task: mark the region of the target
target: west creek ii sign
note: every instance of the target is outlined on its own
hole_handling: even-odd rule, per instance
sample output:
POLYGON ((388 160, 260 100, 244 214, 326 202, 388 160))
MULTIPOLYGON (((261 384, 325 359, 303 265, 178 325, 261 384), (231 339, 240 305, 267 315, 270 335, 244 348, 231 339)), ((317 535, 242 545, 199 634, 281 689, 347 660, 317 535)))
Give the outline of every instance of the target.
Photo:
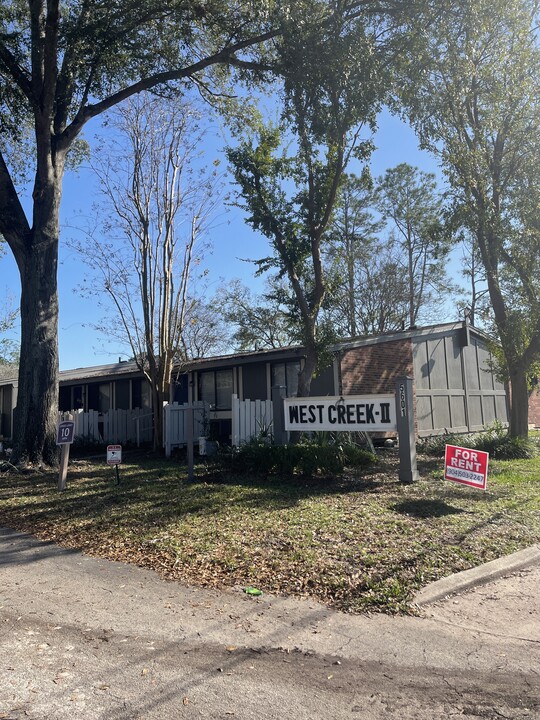
POLYGON ((399 481, 409 483, 418 479, 416 455, 413 395, 413 383, 412 378, 404 376, 395 380, 395 394, 356 396, 288 398, 283 398, 283 416, 275 418, 275 425, 288 431, 324 431, 397 432, 399 440, 399 481))
POLYGON ((329 397, 286 398, 284 402, 285 420, 285 429, 291 431, 345 431, 380 432, 397 430, 396 403, 394 394, 381 395, 329 397))

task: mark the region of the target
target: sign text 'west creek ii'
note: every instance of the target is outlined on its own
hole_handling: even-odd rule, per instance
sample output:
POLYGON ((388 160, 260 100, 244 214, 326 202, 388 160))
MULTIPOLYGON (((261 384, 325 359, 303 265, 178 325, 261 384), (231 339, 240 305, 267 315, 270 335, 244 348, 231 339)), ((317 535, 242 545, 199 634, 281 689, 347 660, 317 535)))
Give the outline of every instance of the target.
POLYGON ((284 399, 285 421, 285 430, 295 430, 366 431, 370 432, 385 431, 393 431, 397 428, 395 395, 375 395, 359 396, 288 398, 284 399))

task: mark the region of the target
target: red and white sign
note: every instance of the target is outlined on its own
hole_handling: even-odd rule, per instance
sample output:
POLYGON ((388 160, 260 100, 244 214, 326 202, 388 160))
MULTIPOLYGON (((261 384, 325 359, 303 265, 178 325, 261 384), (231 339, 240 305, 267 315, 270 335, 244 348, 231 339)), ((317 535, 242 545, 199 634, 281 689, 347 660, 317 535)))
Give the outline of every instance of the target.
POLYGON ((446 445, 445 458, 445 479, 461 483, 473 487, 485 490, 487 482, 487 476, 489 455, 487 452, 450 445, 446 445))
POLYGON ((112 465, 116 465, 121 464, 122 460, 122 445, 107 445, 107 463, 112 465))

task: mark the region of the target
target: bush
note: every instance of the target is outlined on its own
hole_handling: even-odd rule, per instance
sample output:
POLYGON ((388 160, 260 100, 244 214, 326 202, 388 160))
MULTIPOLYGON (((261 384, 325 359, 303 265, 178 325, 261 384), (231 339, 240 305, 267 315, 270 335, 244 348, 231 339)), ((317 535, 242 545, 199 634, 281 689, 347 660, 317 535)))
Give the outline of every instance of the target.
POLYGON ((519 438, 510 437, 506 428, 500 421, 496 421, 490 425, 486 427, 485 431, 476 435, 468 436, 448 433, 443 435, 431 437, 421 441, 418 445, 418 451, 434 456, 440 456, 444 454, 446 444, 459 446, 488 452, 491 458, 504 460, 523 459, 530 459, 538 455, 538 444, 530 438, 519 438))
POLYGON ((369 466, 376 462, 376 456, 351 442, 340 442, 328 437, 322 438, 318 436, 312 439, 304 440, 298 444, 281 446, 269 444, 261 439, 256 438, 241 446, 234 455, 234 468, 242 472, 262 473, 269 474, 275 473, 282 476, 289 476, 297 472, 305 476, 324 475, 334 475, 342 472, 345 467, 364 468, 369 466))
POLYGON ((488 452, 492 458, 497 459, 509 460, 516 459, 530 459, 534 457, 538 454, 538 449, 536 443, 532 440, 528 438, 516 437, 510 437, 506 427, 499 421, 494 421, 491 425, 487 426, 486 431, 476 436, 475 437, 474 448, 478 450, 488 452))
POLYGON ((519 459, 530 459, 536 457, 538 453, 538 449, 536 443, 529 438, 513 437, 507 435, 503 437, 486 437, 478 436, 475 445, 475 449, 481 450, 489 452, 491 458, 498 459, 508 460, 519 459))
POLYGON ((446 433, 441 435, 433 436, 419 440, 417 444, 417 452, 426 454, 430 456, 439 457, 444 455, 446 444, 459 446, 472 447, 470 443, 471 437, 467 436, 450 433, 446 433))

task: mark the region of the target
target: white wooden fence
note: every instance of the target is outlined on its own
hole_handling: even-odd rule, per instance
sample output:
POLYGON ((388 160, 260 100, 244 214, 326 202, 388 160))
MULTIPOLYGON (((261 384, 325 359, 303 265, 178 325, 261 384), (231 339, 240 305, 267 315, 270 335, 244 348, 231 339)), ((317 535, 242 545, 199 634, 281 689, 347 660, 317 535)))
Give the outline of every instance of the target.
MULTIPOLYGON (((74 410, 70 411, 75 424, 74 437, 86 442, 109 443, 119 443, 132 442, 138 444, 145 442, 151 442, 153 438, 153 415, 147 408, 134 410, 110 410, 106 412, 74 410)), ((273 418, 272 401, 250 400, 241 401, 233 394, 232 403, 232 422, 231 443, 237 446, 261 434, 271 434, 273 418)), ((164 419, 164 444, 166 455, 170 456, 173 447, 186 445, 186 409, 194 407, 194 425, 193 436, 196 443, 199 436, 207 436, 207 424, 211 414, 209 406, 199 400, 192 405, 174 403, 165 405, 163 409, 164 419)), ((68 413, 59 413, 59 420, 67 419, 68 413)))
MULTIPOLYGON (((79 410, 69 411, 75 424, 74 431, 74 436, 84 442, 119 443, 133 442, 138 445, 142 442, 152 442, 153 436, 153 416, 151 411, 147 409, 124 410, 116 409, 103 413, 93 410, 86 412, 79 410)), ((59 413, 59 420, 67 419, 68 413, 59 413)))
POLYGON ((170 457, 173 448, 185 445, 187 441, 186 422, 186 411, 191 408, 194 408, 193 425, 194 423, 193 434, 194 440, 197 441, 197 438, 206 434, 206 430, 205 426, 207 422, 209 410, 209 406, 201 401, 197 401, 192 404, 184 403, 186 404, 172 403, 164 405, 163 412, 164 425, 163 432, 163 440, 166 456, 170 457))
POLYGON ((273 408, 271 400, 257 400, 253 401, 249 400, 240 401, 236 395, 232 395, 232 434, 231 441, 233 446, 238 446, 254 437, 261 435, 271 435, 273 423, 273 408))
MULTIPOLYGON (((259 400, 253 401, 248 400, 240 401, 237 396, 233 394, 232 401, 232 421, 231 444, 237 446, 261 434, 271 434, 273 418, 272 400, 263 401, 259 400)), ((169 457, 174 447, 184 446, 187 442, 186 423, 186 412, 189 408, 194 407, 194 427, 193 434, 194 442, 198 443, 198 437, 206 435, 207 431, 206 425, 212 414, 208 405, 199 401, 192 405, 173 403, 164 406, 164 445, 166 456, 169 457)))

